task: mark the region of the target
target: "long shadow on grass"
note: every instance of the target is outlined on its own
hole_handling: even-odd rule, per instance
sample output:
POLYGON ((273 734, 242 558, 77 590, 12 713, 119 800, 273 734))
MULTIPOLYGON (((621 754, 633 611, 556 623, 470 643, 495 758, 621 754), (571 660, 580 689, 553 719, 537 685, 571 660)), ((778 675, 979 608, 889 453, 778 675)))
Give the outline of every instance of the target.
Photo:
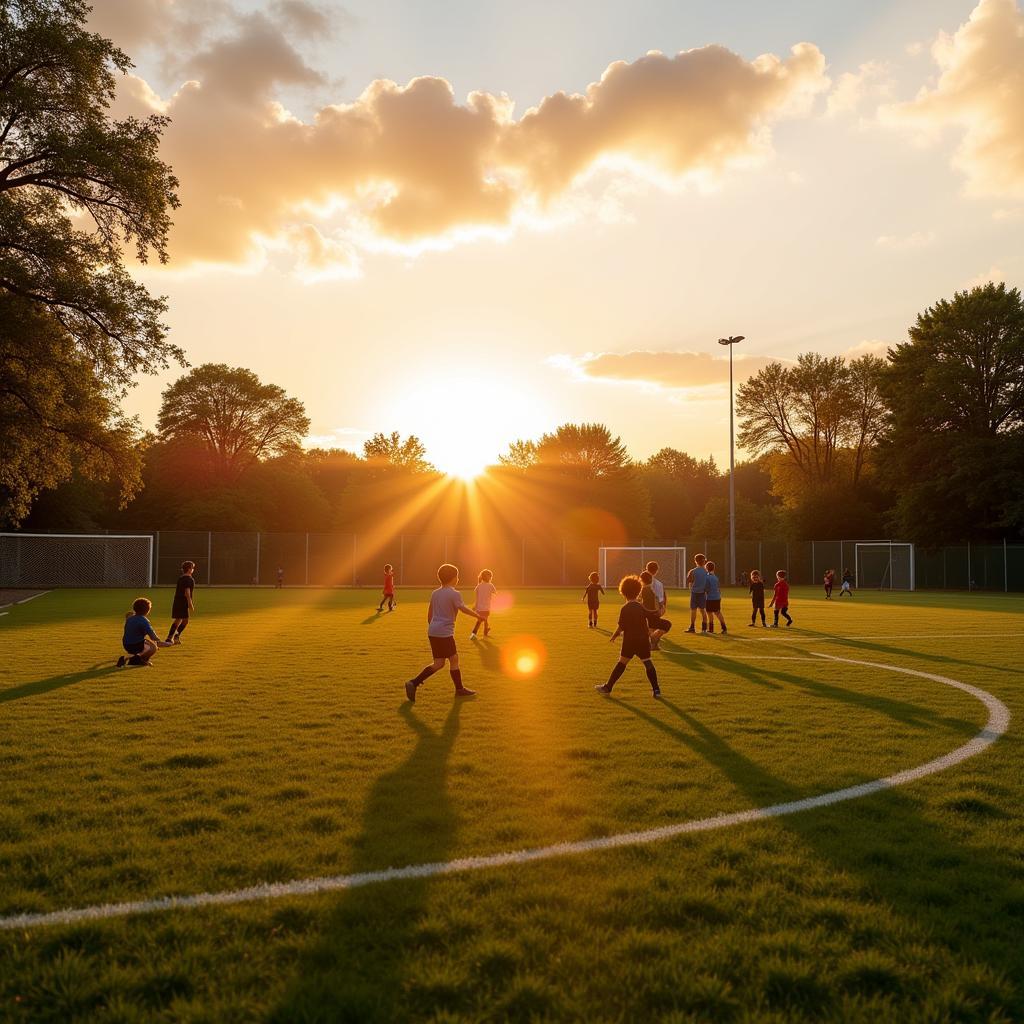
MULTIPOLYGON (((389 1022, 404 1019, 403 1008, 409 995, 409 968, 417 956, 437 951, 433 944, 444 942, 429 929, 426 904, 431 881, 424 879, 377 884, 345 892, 338 906, 330 911, 313 947, 300 958, 296 978, 270 1019, 281 1024, 297 1022, 389 1022)), ((404 763, 377 779, 367 799, 362 832, 355 842, 354 873, 449 859, 455 843, 458 819, 448 793, 448 764, 459 730, 460 700, 455 700, 439 732, 425 725, 415 709, 405 704, 399 712, 416 736, 416 745, 404 763)), ((439 1011, 444 1007, 444 991, 416 993, 418 1006, 426 1003, 439 1011)), ((429 693, 427 699, 442 697, 440 693, 429 693)))
POLYGON ((500 648, 489 639, 479 638, 476 642, 471 642, 470 646, 476 650, 483 666, 486 670, 498 672, 501 668, 501 663, 500 648))
POLYGON ((100 663, 80 672, 50 677, 26 683, 0 691, 0 704, 40 695, 71 685, 88 680, 101 678, 120 671, 117 667, 109 663, 100 663))
MULTIPOLYGON (((892 930, 877 917, 877 912, 894 912, 913 936, 918 956, 933 957, 932 947, 941 946, 950 961, 936 960, 934 985, 951 984, 960 1003, 935 1012, 952 1020, 1024 1020, 1024 945, 1019 941, 1024 898, 1018 865, 987 850, 979 830, 991 825, 1002 832, 1015 811, 1015 795, 1000 791, 1008 810, 992 799, 961 793, 938 798, 927 808, 910 792, 889 791, 839 805, 773 819, 803 842, 812 856, 830 864, 844 877, 860 879, 852 895, 846 883, 827 909, 828 926, 839 932, 855 931, 861 953, 876 948, 883 957, 899 963, 900 953, 891 949, 892 930)), ((615 702, 701 755, 726 776, 755 806, 804 798, 809 791, 783 782, 736 750, 724 738, 669 700, 660 702, 685 725, 685 731, 631 705, 615 702)), ((848 995, 904 1000, 919 1008, 930 994, 910 987, 900 969, 877 966, 847 975, 843 983, 848 995)), ((825 1017, 834 996, 822 985, 818 1012, 825 1017)), ((1012 734, 998 742, 1020 746, 1012 734)), ((892 1019, 899 1019, 899 1010, 894 1007, 892 1019)))

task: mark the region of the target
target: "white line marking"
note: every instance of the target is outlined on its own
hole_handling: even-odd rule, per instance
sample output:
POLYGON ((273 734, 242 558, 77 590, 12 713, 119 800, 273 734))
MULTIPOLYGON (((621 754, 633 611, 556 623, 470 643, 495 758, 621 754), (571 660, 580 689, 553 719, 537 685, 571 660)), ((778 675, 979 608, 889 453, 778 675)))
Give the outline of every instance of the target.
POLYGON ((975 737, 952 751, 916 767, 880 779, 804 799, 650 829, 523 850, 347 875, 308 878, 282 883, 258 884, 244 889, 107 904, 51 912, 18 914, 0 918, 0 930, 11 930, 213 906, 219 906, 347 890, 390 881, 426 878, 529 863, 548 859, 656 842, 682 835, 715 830, 829 806, 907 784, 952 767, 980 753, 1007 731, 1011 715, 1005 704, 987 691, 944 676, 886 664, 828 655, 815 655, 816 658, 885 670, 934 681, 965 692, 982 703, 990 713, 986 725, 975 737))
MULTIPOLYGON (((842 642, 850 640, 940 640, 951 638, 980 638, 1018 637, 1024 639, 1024 631, 992 633, 975 633, 913 634, 909 635, 901 634, 858 635, 844 636, 803 636, 798 633, 786 632, 787 642, 791 642, 799 640, 807 643, 824 642, 842 642)), ((755 638, 763 642, 770 642, 776 640, 774 635, 755 638)))

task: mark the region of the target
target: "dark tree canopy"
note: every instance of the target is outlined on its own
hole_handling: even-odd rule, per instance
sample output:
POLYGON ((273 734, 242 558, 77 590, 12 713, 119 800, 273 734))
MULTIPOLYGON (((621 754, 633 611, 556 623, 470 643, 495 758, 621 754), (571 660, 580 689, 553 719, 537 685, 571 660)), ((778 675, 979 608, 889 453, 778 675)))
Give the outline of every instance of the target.
POLYGON ((545 433, 536 443, 536 465, 557 468, 571 472, 584 478, 597 478, 624 472, 630 465, 629 456, 620 438, 612 435, 608 428, 602 424, 592 423, 564 424, 551 433, 545 433))
POLYGON ((181 377, 164 391, 158 419, 158 430, 164 439, 199 446, 205 455, 209 472, 214 479, 226 483, 236 481, 243 472, 259 461, 298 452, 311 423, 300 400, 290 397, 277 385, 262 383, 252 371, 219 364, 203 364, 181 377))
POLYGON ((378 432, 364 443, 364 457, 367 462, 373 463, 380 467, 408 470, 414 472, 432 472, 435 468, 426 460, 426 448, 417 436, 411 435, 403 440, 397 431, 388 435, 378 432))
POLYGON ((80 0, 0 0, 0 290, 9 327, 4 337, 2 415, 10 436, 52 438, 56 456, 44 470, 16 457, 5 442, 2 517, 14 523, 23 514, 25 497, 68 477, 74 465, 83 473, 115 475, 126 499, 139 479, 131 432, 117 414, 117 404, 138 372, 149 372, 183 359, 180 349, 168 343, 162 319, 166 305, 130 277, 123 264, 126 244, 144 262, 150 253, 165 261, 171 210, 177 205, 176 180, 157 152, 165 121, 161 118, 113 120, 108 113, 117 77, 132 65, 123 52, 83 27, 90 8, 80 0), (52 373, 37 376, 29 389, 19 368, 32 360, 33 348, 49 352, 52 373), (82 398, 90 372, 94 414, 82 398), (57 383, 72 377, 79 386, 62 391, 57 383))

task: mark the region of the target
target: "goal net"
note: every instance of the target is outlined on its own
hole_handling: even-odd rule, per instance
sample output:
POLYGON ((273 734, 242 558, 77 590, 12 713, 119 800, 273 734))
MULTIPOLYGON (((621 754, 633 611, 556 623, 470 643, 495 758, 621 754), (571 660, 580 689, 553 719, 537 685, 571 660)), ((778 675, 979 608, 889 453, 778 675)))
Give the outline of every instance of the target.
POLYGON ((15 588, 102 587, 142 588, 152 586, 153 537, 149 535, 81 535, 0 533, 0 586, 15 588))
POLYGON ((605 588, 615 587, 624 576, 642 572, 648 561, 656 561, 659 565, 658 577, 668 589, 681 589, 686 587, 686 547, 645 547, 600 547, 598 563, 602 584, 605 588))
POLYGON ((914 548, 911 543, 892 543, 888 542, 868 543, 855 544, 856 554, 855 580, 857 588, 887 590, 915 591, 914 548))

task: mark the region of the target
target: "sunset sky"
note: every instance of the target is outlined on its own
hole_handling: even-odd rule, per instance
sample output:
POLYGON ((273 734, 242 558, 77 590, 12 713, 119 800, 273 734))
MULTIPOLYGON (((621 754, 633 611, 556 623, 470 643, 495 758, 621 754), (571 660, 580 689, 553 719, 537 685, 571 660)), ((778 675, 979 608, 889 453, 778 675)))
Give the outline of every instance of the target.
MULTIPOLYGON (((376 430, 418 434, 441 470, 492 462, 514 437, 532 437, 565 421, 602 420, 641 458, 668 444, 728 464, 728 419, 722 334, 742 334, 740 374, 811 348, 827 354, 885 350, 932 301, 990 277, 1020 286, 1024 270, 1024 14, 1014 0, 865 0, 861 2, 640 0, 496 3, 491 0, 323 0, 94 0, 93 26, 114 38, 138 64, 119 94, 117 113, 165 111, 172 117, 163 152, 182 181, 169 267, 139 269, 140 279, 170 299, 172 336, 192 361, 244 365, 306 402, 316 443, 357 449, 376 430)), ((141 382, 126 404, 152 427, 161 390, 177 371, 141 382)))

